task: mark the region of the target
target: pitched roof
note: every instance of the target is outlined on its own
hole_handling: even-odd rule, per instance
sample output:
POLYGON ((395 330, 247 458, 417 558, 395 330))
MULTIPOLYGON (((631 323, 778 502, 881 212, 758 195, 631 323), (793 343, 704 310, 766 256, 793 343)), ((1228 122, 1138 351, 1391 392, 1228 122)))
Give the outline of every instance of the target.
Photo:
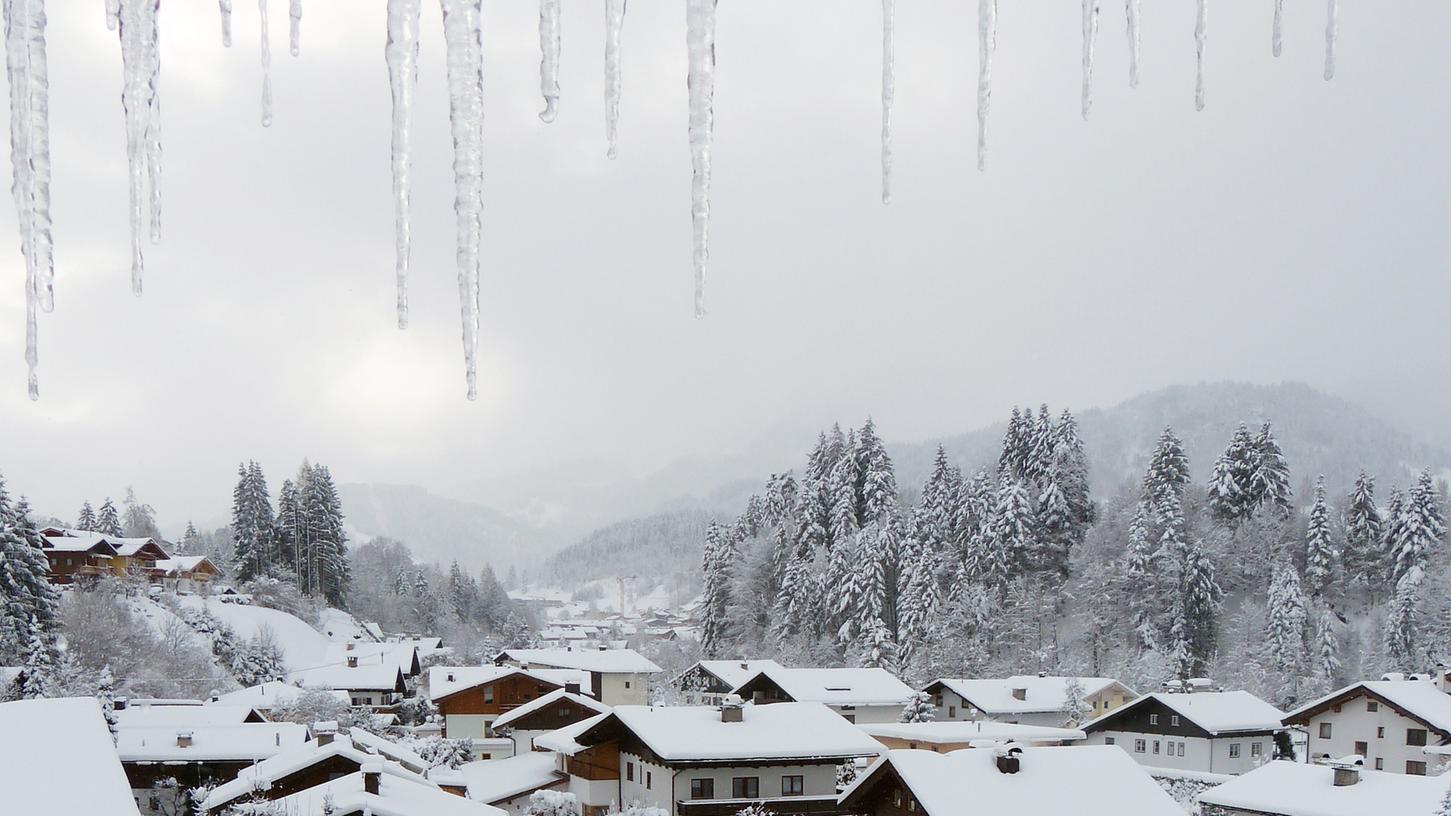
POLYGON ((220 574, 220 570, 216 566, 207 556, 196 555, 192 556, 180 555, 175 555, 167 559, 161 559, 156 562, 156 567, 164 571, 169 575, 196 571, 204 564, 210 566, 213 571, 220 574))
MULTIPOLYGON (((736 688, 763 671, 785 668, 775 660, 765 659, 761 660, 700 660, 692 668, 698 668, 714 676, 732 688, 736 688)), ((690 670, 688 669, 684 674, 688 674, 690 670)))
POLYGON ((505 811, 486 804, 444 792, 431 783, 418 781, 385 772, 380 775, 378 795, 364 792, 363 772, 360 771, 278 800, 279 812, 295 816, 324 816, 327 802, 331 802, 332 813, 338 816, 367 813, 377 816, 507 816, 505 811))
POLYGON ((207 726, 237 725, 249 722, 260 722, 264 720, 255 707, 244 705, 227 705, 223 704, 205 705, 199 702, 194 705, 139 705, 133 702, 125 708, 114 711, 119 727, 167 727, 175 729, 183 729, 207 726))
POLYGON ((259 761, 304 744, 308 736, 306 726, 290 723, 250 723, 233 725, 184 727, 122 727, 118 729, 116 749, 122 762, 184 762, 259 761), (191 732, 190 745, 178 745, 178 732, 191 732))
POLYGON ((913 741, 925 744, 991 743, 1012 741, 1022 743, 1085 740, 1087 735, 1081 730, 1005 723, 978 720, 974 721, 938 721, 909 723, 858 724, 858 728, 874 737, 913 741))
POLYGON ((323 652, 323 659, 317 662, 341 665, 346 665, 348 658, 355 658, 359 666, 376 665, 395 665, 406 675, 412 675, 416 669, 420 668, 420 652, 413 643, 377 643, 357 641, 331 642, 323 652))
POLYGON ((85 814, 89 816, 138 816, 137 807, 97 701, 93 698, 54 698, 0 703, 0 752, 0 788, 4 793, 5 812, 24 813, 85 814), (79 782, 57 784, 57 762, 79 770, 79 782))
POLYGON ((558 755, 552 752, 532 751, 501 760, 486 760, 467 763, 457 770, 465 782, 469 799, 492 804, 565 781, 568 776, 558 770, 558 755))
POLYGON ((1283 712, 1247 691, 1168 693, 1156 692, 1138 698, 1083 725, 1082 729, 1087 732, 1101 730, 1112 721, 1153 700, 1159 702, 1212 735, 1243 732, 1266 732, 1279 730, 1282 726, 1283 712))
POLYGON ((322 666, 288 674, 288 681, 306 688, 316 688, 336 690, 400 690, 404 687, 403 673, 395 664, 372 664, 350 667, 346 664, 322 666))
POLYGON ((533 667, 538 666, 573 669, 603 673, 653 673, 661 671, 660 667, 631 649, 587 649, 575 650, 556 648, 552 649, 506 649, 496 657, 495 662, 506 660, 533 667))
POLYGON ((915 694, 914 690, 888 671, 878 668, 790 668, 778 667, 765 669, 736 687, 736 691, 755 685, 765 678, 783 690, 794 702, 818 702, 834 705, 904 705, 915 694))
MULTIPOLYGON (((960 696, 980 710, 990 715, 1006 715, 1065 711, 1067 704, 1067 687, 1070 677, 1021 675, 995 679, 972 679, 942 678, 926 687, 931 689, 940 684, 960 696), (1017 699, 1013 694, 1013 689, 1024 689, 1024 699, 1017 699)), ((1115 685, 1123 685, 1112 677, 1078 677, 1084 696, 1095 695, 1115 685)), ((1126 692, 1132 696, 1133 690, 1123 686, 1126 692)))
MULTIPOLYGON (((426 783, 426 778, 396 762, 380 762, 380 754, 369 748, 369 743, 354 738, 352 734, 338 734, 330 743, 323 745, 311 740, 274 755, 243 769, 234 779, 216 787, 208 795, 203 806, 206 810, 217 808, 249 794, 259 787, 266 788, 286 777, 334 757, 341 757, 357 763, 359 767, 376 762, 385 773, 403 777, 426 783)), ((361 733, 363 729, 352 729, 361 733)))
POLYGON ((117 549, 109 539, 99 534, 83 531, 67 531, 65 535, 56 536, 42 535, 42 549, 60 552, 90 552, 94 550, 106 555, 117 555, 117 549))
POLYGON ((997 770, 995 750, 967 749, 943 754, 922 750, 895 750, 887 753, 842 794, 841 800, 849 805, 889 771, 894 772, 910 790, 925 816, 961 816, 965 803, 972 802, 972 811, 981 813, 1070 814, 1077 816, 1183 816, 1183 809, 1122 749, 1112 746, 1073 746, 1069 747, 1022 747, 1019 772, 1010 774, 997 770))
POLYGON ((531 669, 527 670, 512 666, 432 666, 427 673, 430 700, 436 701, 469 689, 492 683, 512 675, 522 675, 550 685, 562 688, 569 683, 578 683, 583 691, 589 688, 591 679, 587 673, 574 670, 531 669))
POLYGON ((1365 681, 1352 684, 1305 705, 1285 715, 1284 723, 1305 723, 1313 716, 1333 706, 1362 695, 1372 696, 1447 736, 1451 736, 1451 694, 1441 691, 1431 680, 1384 680, 1380 681, 1365 681))
POLYGON ((584 750, 587 746, 579 742, 578 738, 602 723, 612 715, 609 711, 536 737, 533 740, 536 751, 551 751, 569 756, 573 756, 584 750))
MULTIPOLYGON (((780 759, 813 760, 877 756, 882 746, 827 707, 815 702, 798 702, 742 706, 742 722, 724 722, 719 708, 704 706, 616 706, 611 712, 586 721, 592 725, 574 734, 572 740, 582 746, 607 741, 616 733, 616 726, 630 732, 662 760, 679 763, 780 759)), ((544 743, 545 735, 535 739, 536 747, 552 748, 544 743)))
POLYGON ((154 539, 147 537, 133 538, 107 537, 108 541, 115 547, 118 555, 125 557, 133 557, 145 551, 159 559, 166 559, 170 557, 169 553, 154 539))
POLYGON ((1199 802, 1218 806, 1286 816, 1364 816, 1368 814, 1433 814, 1451 784, 1451 775, 1430 777, 1361 769, 1357 784, 1336 787, 1333 783, 1334 769, 1330 766, 1282 761, 1272 761, 1199 794, 1199 802))
POLYGON ((563 689, 558 689, 537 699, 504 713, 494 720, 490 727, 496 729, 505 727, 517 720, 556 704, 562 700, 567 700, 596 713, 606 713, 610 711, 610 707, 590 697, 570 693, 563 689))
MULTIPOLYGON (((290 704, 303 694, 316 689, 307 689, 288 683, 277 681, 272 681, 226 693, 208 701, 207 705, 245 705, 265 710, 269 710, 290 704)), ((336 699, 345 704, 350 704, 351 700, 344 690, 322 690, 331 692, 336 699)))

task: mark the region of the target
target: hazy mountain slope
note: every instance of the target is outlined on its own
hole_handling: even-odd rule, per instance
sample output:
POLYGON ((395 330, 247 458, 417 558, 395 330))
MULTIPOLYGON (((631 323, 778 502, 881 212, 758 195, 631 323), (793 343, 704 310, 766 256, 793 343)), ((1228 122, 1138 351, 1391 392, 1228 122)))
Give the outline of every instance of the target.
POLYGON ((705 530, 712 514, 698 509, 658 514, 624 521, 601 528, 557 553, 531 573, 534 579, 558 587, 574 587, 596 578, 610 576, 633 578, 642 593, 655 586, 664 586, 673 594, 692 595, 699 585, 698 563, 705 530))

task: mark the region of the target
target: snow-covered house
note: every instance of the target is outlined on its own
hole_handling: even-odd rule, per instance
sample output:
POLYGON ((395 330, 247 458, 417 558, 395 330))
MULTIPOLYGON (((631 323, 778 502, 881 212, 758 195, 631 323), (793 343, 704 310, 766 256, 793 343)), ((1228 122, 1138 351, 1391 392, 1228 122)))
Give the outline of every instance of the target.
POLYGON ((1112 678, 1051 676, 1047 674, 1015 676, 998 679, 968 679, 942 678, 931 683, 923 690, 933 697, 937 720, 965 720, 986 719, 1009 723, 1061 727, 1067 722, 1069 715, 1071 680, 1077 679, 1086 713, 1084 720, 1096 718, 1139 696, 1134 690, 1112 678))
POLYGON ((116 549, 105 537, 92 533, 67 534, 58 528, 46 528, 42 533, 42 551, 48 562, 47 578, 54 584, 67 584, 113 574, 112 563, 118 556, 116 549))
POLYGON ((944 754, 920 750, 893 750, 884 755, 841 794, 838 812, 879 816, 963 816, 969 814, 1079 814, 1083 816, 1183 816, 1183 809, 1149 776, 1119 751, 1099 746, 1016 747, 987 750, 965 750, 944 754))
POLYGON ((458 667, 436 666, 429 669, 427 679, 429 697, 443 718, 443 736, 453 739, 469 739, 474 741, 476 757, 497 759, 514 754, 514 742, 494 734, 492 723, 501 716, 561 689, 578 695, 581 681, 588 682, 589 676, 575 670, 527 670, 509 666, 458 667))
POLYGON ((421 657, 419 649, 414 643, 388 642, 377 643, 354 640, 330 643, 318 663, 362 666, 385 665, 395 665, 407 680, 417 677, 422 673, 421 657))
POLYGON ((499 653, 494 661, 497 666, 510 665, 525 669, 552 669, 585 671, 591 676, 588 689, 595 698, 608 705, 643 705, 649 702, 649 676, 661 671, 660 667, 631 649, 584 649, 576 650, 555 648, 551 649, 508 649, 499 653))
POLYGON ((1021 745, 1046 746, 1066 745, 1084 741, 1087 737, 1082 730, 1004 723, 978 720, 969 722, 959 721, 935 721, 911 723, 876 723, 858 725, 860 729, 877 740, 887 749, 921 749, 941 753, 977 747, 990 747, 1009 742, 1021 745))
MULTIPOLYGON (((206 705, 245 705, 270 715, 274 710, 294 704, 301 696, 313 689, 305 689, 293 684, 277 681, 273 681, 247 687, 224 694, 212 696, 206 701, 206 705)), ((351 705, 351 699, 345 691, 325 690, 344 705, 351 705)))
POLYGON ((506 816, 505 811, 464 797, 445 792, 434 784, 386 772, 378 763, 363 766, 361 771, 343 776, 276 800, 278 812, 292 816, 506 816))
POLYGON ((1284 761, 1271 762, 1200 794, 1198 798, 1204 811, 1229 816, 1345 816, 1435 814, 1451 783, 1451 776, 1425 777, 1365 769, 1358 756, 1325 764, 1308 764, 1284 761))
POLYGON ((1451 695, 1440 690, 1433 680, 1385 680, 1354 683, 1288 713, 1283 723, 1304 728, 1308 735, 1308 751, 1311 758, 1338 757, 1354 754, 1365 757, 1371 769, 1424 776, 1429 768, 1425 747, 1451 744, 1451 695))
POLYGON ((367 707, 377 711, 385 711, 396 707, 407 694, 409 690, 402 671, 391 661, 373 662, 365 665, 360 659, 349 657, 341 663, 302 670, 288 675, 288 682, 301 687, 346 692, 353 707, 367 707))
POLYGON ((116 749, 130 785, 147 812, 165 813, 175 806, 160 793, 187 790, 204 785, 221 783, 232 779, 246 767, 278 754, 288 752, 304 744, 309 736, 306 726, 289 723, 247 723, 234 725, 181 727, 118 727, 116 749))
POLYGON ((118 726, 124 728, 152 727, 157 728, 188 728, 235 725, 267 722, 267 717, 256 707, 238 704, 205 704, 200 701, 168 701, 134 700, 127 702, 117 699, 114 713, 118 726))
POLYGON ((733 693, 757 705, 785 702, 816 702, 826 704, 849 722, 870 723, 896 722, 909 699, 916 693, 888 670, 877 668, 786 668, 777 666, 760 671, 734 689, 733 693))
POLYGON ((714 706, 618 706, 609 712, 536 738, 535 748, 558 752, 563 771, 569 775, 567 790, 577 796, 588 816, 603 813, 612 803, 631 802, 663 808, 672 816, 727 816, 756 801, 779 814, 835 812, 837 766, 880 754, 881 746, 821 703, 714 706))
POLYGON ((138 816, 138 805, 123 770, 98 702, 93 698, 55 698, 0 703, 0 792, 0 810, 22 816, 33 814, 82 814, 86 816, 138 816), (60 778, 56 774, 61 763, 67 769, 60 778))
POLYGON ((1187 693, 1150 693, 1081 726, 1090 745, 1117 745, 1142 765, 1215 774, 1242 774, 1270 760, 1275 752, 1275 735, 1282 730, 1283 712, 1247 691, 1187 693))
POLYGON ((163 585, 175 591, 206 593, 212 582, 221 577, 221 570, 208 557, 201 555, 173 555, 169 558, 157 560, 154 568, 160 572, 163 585))
POLYGON ((539 790, 565 790, 569 777, 561 770, 558 756, 552 752, 526 751, 510 758, 469 763, 456 770, 469 799, 491 805, 516 816, 523 816, 529 807, 530 795, 539 790))
POLYGON ((763 671, 784 668, 774 660, 701 660, 677 676, 672 682, 672 686, 682 694, 685 705, 719 705, 737 688, 763 671))
POLYGON ((561 688, 499 715, 491 724, 493 734, 512 741, 514 755, 533 751, 533 738, 609 711, 610 707, 587 696, 561 688))

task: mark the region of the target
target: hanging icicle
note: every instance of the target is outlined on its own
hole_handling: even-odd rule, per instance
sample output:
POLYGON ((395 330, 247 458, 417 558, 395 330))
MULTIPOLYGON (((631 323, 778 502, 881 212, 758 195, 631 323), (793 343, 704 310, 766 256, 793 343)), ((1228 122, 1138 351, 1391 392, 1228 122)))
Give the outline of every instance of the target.
POLYGON ((233 0, 219 0, 219 6, 221 21, 222 39, 224 47, 230 48, 232 45, 232 20, 233 0))
POLYGON ((1208 0, 1197 0, 1197 7, 1195 31, 1196 53, 1196 78, 1195 105, 1197 111, 1202 111, 1205 106, 1205 48, 1207 36, 1207 8, 1208 0))
POLYGON ((1274 57, 1280 57, 1282 52, 1283 8, 1284 0, 1275 0, 1273 14, 1272 45, 1272 53, 1274 57))
POLYGON ((392 100, 392 124, 391 157, 395 214, 395 267, 398 328, 407 329, 409 316, 408 297, 408 278, 411 248, 410 205, 411 137, 411 110, 417 82, 417 68, 419 49, 419 23, 421 0, 387 0, 387 40, 385 56, 389 71, 392 100))
POLYGON ((53 309, 53 266, 50 212, 50 176, 48 98, 48 72, 45 35, 46 21, 44 0, 4 0, 7 73, 10 94, 12 182, 22 254, 25 262, 25 357, 27 365, 27 391, 30 399, 38 400, 38 312, 53 309))
POLYGON ((979 60, 977 164, 979 171, 984 171, 987 145, 987 126, 989 109, 991 100, 992 62, 996 46, 997 0, 979 0, 979 60))
POLYGON ((120 0, 105 0, 105 13, 107 30, 115 31, 119 23, 119 14, 120 0))
POLYGON ((1125 0, 1127 24, 1127 33, 1129 49, 1129 84, 1131 88, 1137 88, 1139 83, 1139 66, 1141 45, 1140 24, 1140 0, 1125 0))
POLYGON ((1327 0, 1327 19, 1325 36, 1326 44, 1324 72, 1323 76, 1326 81, 1332 80, 1335 74, 1336 64, 1337 18, 1337 0, 1327 0))
POLYGON ((882 172, 882 204, 890 204, 891 198, 893 157, 892 150, 892 112, 895 94, 894 48, 895 14, 896 0, 883 0, 883 33, 882 100, 881 160, 882 172))
POLYGON ((705 317, 705 291, 708 256, 710 205, 711 158, 713 139, 713 108, 715 53, 715 31, 717 0, 686 0, 689 113, 688 121, 692 163, 692 205, 694 288, 694 313, 697 318, 705 317))
POLYGON ((262 69, 262 104, 261 123, 263 127, 270 127, 273 118, 272 111, 272 86, 270 73, 271 59, 268 8, 268 0, 258 0, 260 24, 260 58, 262 69))
POLYGON ((301 21, 303 12, 302 5, 302 0, 290 0, 289 13, 290 20, 289 33, 289 44, 290 54, 295 57, 299 55, 300 48, 301 21))
POLYGON ((159 59, 157 17, 160 0, 121 0, 119 19, 119 31, 124 77, 122 100, 125 116, 130 189, 130 216, 132 260, 131 276, 133 293, 139 296, 142 292, 144 272, 142 237, 146 225, 153 241, 159 239, 160 198, 158 188, 147 192, 148 182, 154 187, 159 183, 160 165, 159 101, 158 95, 159 59), (149 214, 143 211, 149 199, 149 214))
POLYGON ((483 102, 481 0, 441 0, 443 19, 450 108, 450 121, 454 145, 455 205, 458 232, 456 256, 468 399, 477 399, 477 364, 480 257, 483 200, 482 151, 483 102))
POLYGON ((617 136, 620 100, 622 93, 621 40, 627 0, 605 0, 605 100, 606 122, 607 157, 613 160, 617 155, 617 136))
POLYGON ((539 29, 541 52, 541 89, 545 104, 544 110, 538 115, 544 123, 551 123, 556 119, 559 94, 559 62, 561 50, 561 0, 540 0, 539 29))
POLYGON ((1092 79, 1095 43, 1099 25, 1099 0, 1082 0, 1083 31, 1081 114, 1085 121, 1089 120, 1092 104, 1092 79))

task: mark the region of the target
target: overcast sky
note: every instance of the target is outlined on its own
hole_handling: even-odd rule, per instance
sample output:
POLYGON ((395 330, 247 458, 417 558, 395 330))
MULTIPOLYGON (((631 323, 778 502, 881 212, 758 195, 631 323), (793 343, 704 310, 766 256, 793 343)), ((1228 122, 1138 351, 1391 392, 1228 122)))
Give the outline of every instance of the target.
MULTIPOLYGON (((414 482, 458 495, 469 482, 582 460, 639 473, 684 455, 713 453, 772 430, 875 415, 887 438, 904 441, 976 428, 1022 400, 1088 408, 1178 381, 1298 379, 1351 398, 1431 436, 1451 409, 1444 326, 1451 281, 1451 162, 1448 151, 1451 6, 1441 0, 1340 0, 1339 76, 1322 82, 1325 2, 1287 0, 1284 57, 1270 57, 1270 2, 1210 2, 1207 110, 1194 112, 1193 2, 1144 3, 1142 86, 1129 91, 1122 3, 1104 0, 1092 121, 1079 120, 1080 9, 1073 0, 1002 3, 987 173, 975 171, 976 2, 907 0, 898 5, 895 203, 879 204, 880 5, 872 0, 728 0, 720 5, 712 268, 707 321, 692 318, 684 29, 680 0, 634 0, 626 23, 620 159, 604 158, 601 1, 565 0, 561 112, 552 126, 539 122, 537 9, 527 0, 485 3, 487 103, 480 400, 465 402, 453 253, 452 184, 439 10, 425 2, 415 153, 413 328, 397 331, 393 311, 388 89, 382 0, 307 0, 301 57, 286 54, 286 2, 271 2, 276 123, 260 128, 257 5, 237 2, 234 47, 222 48, 215 2, 163 4, 164 243, 149 248, 145 297, 130 296, 119 47, 96 3, 52 3, 50 50, 57 310, 41 319, 41 402, 24 398, 22 258, 12 249, 0 302, 0 469, 45 511, 64 513, 132 486, 168 520, 223 518, 237 460, 257 457, 279 478, 305 456, 330 464, 340 481, 414 482)), ((14 217, 7 205, 0 246, 16 247, 14 217)))

